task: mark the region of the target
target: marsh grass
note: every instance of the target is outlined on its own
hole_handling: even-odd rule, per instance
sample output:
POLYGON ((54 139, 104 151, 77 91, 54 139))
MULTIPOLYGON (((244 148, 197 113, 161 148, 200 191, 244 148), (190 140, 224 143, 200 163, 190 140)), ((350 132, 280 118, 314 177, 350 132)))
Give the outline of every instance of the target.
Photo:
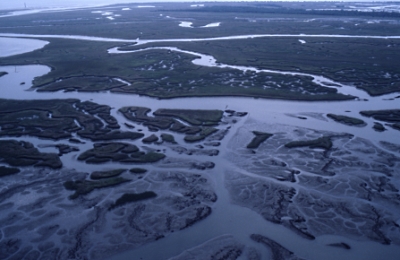
POLYGON ((114 169, 116 170, 102 171, 97 171, 91 173, 90 177, 93 180, 103 179, 107 178, 116 177, 120 175, 126 171, 125 169, 114 169))
POLYGON ((166 116, 175 117, 183 120, 193 125, 217 125, 220 121, 224 112, 220 110, 200 110, 180 109, 159 109, 153 113, 157 116, 166 116))
POLYGON ((259 147, 259 145, 272 136, 274 135, 272 134, 256 131, 252 131, 252 132, 255 136, 247 146, 247 148, 251 149, 255 149, 259 147))
MULTIPOLYGON (((400 69, 396 62, 400 59, 400 45, 398 39, 359 39, 315 37, 302 39, 306 41, 304 45, 298 41, 302 36, 296 37, 275 37, 240 40, 156 43, 139 46, 128 47, 126 43, 112 43, 57 39, 46 39, 52 42, 40 50, 11 57, 2 58, 0 65, 45 64, 53 68, 51 72, 34 80, 34 87, 41 91, 67 90, 88 91, 100 91, 109 90, 113 92, 137 94, 166 99, 167 98, 205 96, 239 96, 296 100, 344 100, 354 98, 337 93, 336 89, 316 85, 308 78, 274 74, 259 75, 249 81, 250 76, 240 71, 224 68, 209 68, 195 65, 191 62, 195 57, 191 55, 163 50, 152 50, 128 54, 111 55, 106 52, 108 48, 119 46, 126 48, 136 49, 154 46, 172 46, 213 56, 221 63, 275 70, 301 72, 319 75, 366 90, 370 95, 379 95, 400 91, 400 69), (130 87, 108 79, 120 78, 131 83, 130 87), (272 82, 285 84, 265 84, 267 76, 272 82), (228 82, 234 78, 236 83, 228 82), (243 79, 249 80, 246 84, 243 79)), ((237 13, 217 13, 221 27, 211 28, 178 28, 178 21, 164 17, 169 16, 192 17, 199 26, 214 21, 208 12, 189 12, 181 11, 188 6, 181 4, 168 4, 158 10, 132 10, 129 15, 124 15, 112 23, 106 19, 96 20, 97 15, 82 11, 57 13, 57 20, 52 13, 8 18, 3 18, 4 25, 0 32, 102 36, 129 39, 136 39, 140 30, 142 39, 197 38, 250 34, 302 34, 395 35, 399 32, 396 23, 386 23, 368 24, 367 19, 354 14, 342 19, 332 15, 319 16, 314 14, 254 13, 244 11, 237 13), (33 19, 37 19, 50 26, 31 26, 33 19), (165 16, 159 16, 158 12, 163 12, 165 16), (304 22, 313 18, 315 22, 304 22), (82 14, 87 18, 80 21, 82 14), (357 25, 352 22, 343 22, 357 20, 357 25), (74 18, 73 22, 66 22, 74 18), (58 22, 64 18, 65 22, 58 22)))
POLYGON ((155 192, 149 191, 145 191, 147 192, 139 193, 126 193, 116 200, 115 203, 110 206, 109 210, 111 210, 124 205, 130 203, 136 202, 153 198, 157 197, 157 195, 155 192))
POLYGON ((203 140, 208 136, 218 131, 218 129, 211 127, 204 127, 199 134, 195 135, 186 135, 183 140, 189 143, 198 142, 203 140))
POLYGON ((12 166, 26 166, 47 167, 55 169, 58 169, 62 167, 62 163, 58 155, 54 153, 42 153, 31 143, 22 141, 10 140, 0 140, 0 157, 2 161, 12 166))
POLYGON ((174 136, 170 134, 167 134, 163 133, 162 135, 161 133, 161 138, 163 142, 167 142, 169 143, 176 144, 177 142, 175 140, 174 136))
POLYGON ((93 148, 84 152, 78 156, 78 160, 85 161, 88 163, 103 163, 111 161, 115 162, 128 163, 149 163, 156 162, 166 157, 163 153, 150 152, 146 153, 138 149, 138 147, 132 144, 115 142, 110 143, 96 143, 93 148))
POLYGON ((79 197, 80 196, 88 194, 94 190, 95 189, 99 189, 118 185, 127 182, 131 181, 130 180, 119 177, 113 177, 115 178, 100 179, 102 180, 93 181, 89 181, 85 180, 81 181, 68 181, 64 183, 64 187, 68 190, 72 190, 76 192, 68 197, 71 199, 75 199, 79 197))
POLYGON ((141 168, 133 168, 129 170, 130 173, 135 174, 143 174, 147 172, 147 169, 141 168))
POLYGON ((363 120, 356 118, 342 115, 332 114, 327 114, 327 118, 328 117, 332 119, 337 122, 348 125, 353 126, 365 126, 366 124, 363 120))
POLYGON ((19 173, 21 171, 17 168, 13 168, 2 166, 0 166, 0 177, 2 177, 15 174, 19 173))
POLYGON ((391 123, 395 123, 400 122, 400 109, 391 109, 387 110, 375 110, 361 111, 360 114, 367 117, 371 117, 377 120, 386 122, 391 123))
POLYGON ((313 149, 315 148, 319 148, 327 150, 331 149, 333 144, 329 137, 320 137, 322 138, 314 139, 315 140, 297 141, 290 142, 286 144, 285 143, 285 147, 290 148, 305 147, 309 147, 313 149))

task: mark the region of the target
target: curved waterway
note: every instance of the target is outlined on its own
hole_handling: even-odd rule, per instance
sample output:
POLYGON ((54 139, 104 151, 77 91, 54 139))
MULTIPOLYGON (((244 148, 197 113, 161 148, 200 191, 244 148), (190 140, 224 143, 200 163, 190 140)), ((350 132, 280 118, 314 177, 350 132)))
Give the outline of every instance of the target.
POLYGON ((192 61, 196 65, 209 67, 233 69, 243 71, 243 72, 250 71, 258 73, 268 73, 284 75, 297 76, 304 76, 313 78, 313 82, 318 85, 325 87, 332 88, 336 88, 338 92, 345 95, 349 95, 360 98, 365 99, 369 97, 369 95, 363 91, 351 86, 345 85, 322 76, 298 72, 293 72, 283 71, 264 69, 259 69, 255 67, 245 66, 238 66, 226 64, 218 63, 216 59, 213 56, 190 51, 183 50, 175 47, 153 47, 142 49, 136 50, 122 51, 117 47, 107 50, 111 54, 116 54, 133 53, 145 51, 150 50, 165 50, 183 53, 192 55, 198 57, 192 61), (338 86, 340 87, 333 87, 338 86))
POLYGON ((60 38, 67 39, 84 40, 93 41, 116 42, 123 42, 134 43, 137 45, 141 45, 149 43, 159 43, 182 42, 193 42, 210 41, 233 40, 249 39, 258 38, 273 38, 284 37, 293 38, 297 37, 310 38, 342 38, 365 39, 400 39, 400 36, 383 36, 361 35, 343 35, 321 34, 264 34, 244 35, 226 36, 220 37, 198 38, 190 38, 168 39, 132 39, 109 38, 103 37, 86 36, 74 35, 44 35, 26 34, 4 33, 0 33, 0 37, 8 37, 31 38, 60 38))
MULTIPOLYGON (((157 100, 152 98, 134 95, 128 95, 105 92, 97 93, 60 92, 46 93, 29 90, 33 79, 49 72, 50 68, 42 65, 2 66, 0 70, 9 73, 0 78, 0 98, 27 100, 76 98, 83 101, 87 100, 112 107, 112 115, 116 117, 121 126, 126 120, 116 111, 122 106, 144 106, 155 110, 159 108, 218 109, 222 110, 227 109, 249 112, 249 117, 260 121, 278 125, 289 125, 321 130, 350 133, 369 140, 379 146, 379 141, 386 141, 393 142, 399 134, 395 130, 388 128, 386 132, 378 133, 372 129, 374 119, 361 117, 368 125, 361 128, 339 124, 331 120, 322 120, 316 117, 309 116, 307 120, 300 120, 296 115, 302 114, 325 115, 329 113, 344 114, 360 118, 359 111, 374 109, 393 109, 398 108, 398 100, 387 100, 397 94, 387 95, 383 97, 369 97, 367 93, 350 86, 344 85, 318 75, 267 70, 259 70, 253 67, 236 66, 219 63, 211 56, 183 50, 173 47, 159 47, 162 49, 185 53, 196 56, 193 62, 198 65, 220 68, 229 68, 241 70, 249 70, 257 72, 279 73, 285 75, 300 75, 312 77, 317 84, 338 85, 339 92, 353 95, 369 101, 356 100, 335 102, 303 102, 233 97, 183 98, 168 100, 157 100)), ((167 259, 185 250, 196 246, 220 235, 231 234, 239 241, 260 250, 264 259, 268 257, 268 251, 261 246, 251 241, 248 236, 253 233, 262 233, 282 244, 298 256, 308 259, 392 259, 400 254, 400 247, 393 245, 389 246, 371 242, 355 241, 336 236, 326 236, 320 237, 313 241, 306 240, 280 225, 273 224, 264 220, 260 215, 249 209, 232 204, 227 190, 224 185, 224 172, 239 170, 226 159, 225 150, 229 141, 240 127, 244 125, 246 119, 242 119, 239 123, 235 124, 221 143, 219 156, 206 159, 216 162, 216 168, 206 175, 213 183, 218 199, 211 215, 206 219, 187 229, 169 235, 162 239, 134 250, 125 252, 112 258, 116 260, 129 259, 167 259), (333 247, 327 247, 326 243, 345 242, 352 245, 351 251, 333 247)), ((74 156, 68 155, 61 158, 66 167, 82 170, 89 170, 98 167, 78 162, 74 156)), ((20 140, 27 140, 39 146, 46 147, 52 141, 35 138, 20 137, 20 140)), ((76 36, 56 36, 60 38, 87 40, 101 40, 122 42, 118 39, 113 39, 93 37, 73 38, 76 36)), ((114 48, 108 51, 120 55, 125 53, 114 48)), ((89 141, 80 148, 86 149, 92 145, 89 141)), ((37 38, 42 37, 33 35, 26 37, 37 38)), ((22 42, 27 39, 18 39, 22 42)), ((148 48, 135 51, 144 51, 148 48)), ((7 50, 1 49, 0 53, 7 50)))

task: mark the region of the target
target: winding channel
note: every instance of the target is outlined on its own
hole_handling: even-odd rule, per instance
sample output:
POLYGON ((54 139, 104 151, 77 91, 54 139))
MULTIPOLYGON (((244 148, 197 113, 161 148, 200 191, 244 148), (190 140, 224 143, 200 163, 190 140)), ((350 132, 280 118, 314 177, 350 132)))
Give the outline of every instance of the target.
MULTIPOLYGON (((371 129, 375 120, 363 117, 368 126, 360 128, 339 124, 330 120, 320 120, 315 117, 310 117, 306 120, 301 120, 294 116, 304 112, 321 115, 328 113, 342 114, 347 111, 346 115, 360 118, 359 111, 372 109, 398 109, 398 100, 389 100, 399 94, 391 94, 372 98, 365 92, 348 85, 341 84, 321 76, 302 73, 258 69, 254 67, 237 66, 219 63, 212 56, 179 49, 175 47, 156 47, 129 51, 120 51, 116 47, 107 52, 120 55, 155 49, 185 53, 194 56, 193 64, 218 68, 225 68, 262 73, 273 73, 285 75, 311 76, 316 84, 329 87, 336 85, 340 93, 357 96, 358 100, 334 102, 304 102, 231 97, 189 98, 181 98, 170 100, 157 100, 147 97, 104 92, 98 93, 62 92, 48 93, 28 91, 34 78, 49 73, 51 68, 41 65, 0 66, 0 71, 5 71, 9 73, 0 78, 0 98, 27 100, 42 99, 58 99, 75 98, 83 101, 87 100, 112 107, 112 115, 116 117, 121 126, 126 120, 116 112, 120 107, 132 105, 150 107, 153 111, 159 108, 219 109, 223 111, 227 107, 232 110, 249 112, 250 118, 279 125, 290 125, 320 130, 350 133, 369 140, 379 146, 379 140, 393 142, 399 133, 390 128, 381 134, 371 129), (25 85, 19 84, 26 81, 25 85)), ((166 259, 178 254, 184 250, 198 245, 217 236, 229 233, 234 235, 239 241, 258 249, 265 254, 265 250, 250 241, 249 234, 263 232, 300 256, 309 259, 390 259, 384 256, 400 255, 400 247, 395 245, 387 246, 376 243, 354 241, 334 236, 322 236, 313 241, 305 240, 282 226, 270 223, 251 210, 231 204, 228 192, 224 186, 224 172, 235 167, 224 158, 227 144, 239 128, 245 124, 244 118, 238 124, 234 125, 220 146, 221 155, 212 159, 218 165, 208 177, 213 180, 218 197, 214 212, 209 217, 190 228, 170 235, 165 238, 132 251, 111 258, 116 260, 131 259, 133 255, 138 259, 166 259), (328 242, 340 240, 351 243, 352 247, 350 251, 324 246, 328 242)), ((400 39, 400 36, 363 36, 341 35, 290 35, 286 34, 276 35, 248 35, 195 39, 130 40, 98 37, 63 35, 0 34, 0 42, 8 37, 31 38, 56 38, 97 41, 143 44, 161 42, 166 43, 196 41, 247 39, 265 37, 322 37, 345 38, 400 39)), ((73 168, 86 169, 95 167, 77 162, 74 156, 62 156, 63 163, 73 168)), ((47 144, 51 142, 35 138, 29 138, 36 145, 47 144)), ((23 42, 27 39, 15 39, 16 42, 23 42)), ((33 51, 22 47, 22 52, 33 51)), ((2 52, 7 52, 7 49, 0 49, 0 58, 2 52)), ((22 136, 19 140, 28 140, 22 136)), ((91 146, 91 142, 84 145, 91 146)))
POLYGON ((113 48, 108 50, 108 53, 113 54, 135 53, 150 50, 166 50, 170 51, 184 53, 198 57, 191 62, 196 65, 209 67, 220 68, 225 68, 239 70, 243 72, 251 71, 258 73, 268 73, 284 75, 297 76, 304 76, 313 78, 313 82, 318 85, 325 87, 331 88, 334 86, 338 86, 340 87, 335 87, 339 93, 346 95, 351 95, 360 98, 365 99, 369 97, 369 95, 363 91, 357 89, 351 86, 345 85, 322 76, 304 73, 296 72, 290 72, 273 70, 265 69, 258 69, 254 67, 246 66, 238 66, 219 63, 216 60, 213 56, 184 50, 174 47, 151 47, 143 49, 126 51, 120 51, 117 46, 113 48))
POLYGON ((343 35, 321 34, 262 34, 246 35, 226 36, 220 37, 198 38, 165 39, 153 39, 149 40, 133 39, 108 38, 104 37, 82 36, 78 35, 43 35, 27 34, 5 33, 0 33, 0 37, 7 37, 30 38, 59 38, 64 39, 85 40, 92 41, 115 42, 136 43, 136 45, 141 45, 149 43, 159 43, 182 42, 195 42, 210 41, 233 40, 249 39, 260 38, 287 37, 291 38, 295 37, 312 38, 343 38, 366 39, 400 39, 400 36, 382 36, 360 35, 343 35))

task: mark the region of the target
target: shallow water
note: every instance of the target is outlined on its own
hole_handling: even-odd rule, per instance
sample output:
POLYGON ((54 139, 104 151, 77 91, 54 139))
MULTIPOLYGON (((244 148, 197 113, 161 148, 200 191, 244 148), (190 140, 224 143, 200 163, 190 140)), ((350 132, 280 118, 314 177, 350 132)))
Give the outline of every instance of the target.
POLYGON ((116 38, 96 37, 91 36, 71 35, 43 35, 27 34, 5 33, 0 33, 0 37, 10 37, 33 38, 59 38, 68 39, 85 40, 92 41, 115 42, 130 42, 139 45, 150 43, 171 42, 193 42, 210 41, 233 40, 250 39, 257 38, 280 37, 296 38, 300 37, 305 38, 343 38, 366 39, 400 39, 400 36, 384 36, 362 35, 343 35, 321 34, 267 34, 245 35, 225 36, 221 37, 201 38, 194 38, 172 39, 150 39, 146 40, 134 39, 120 39, 116 38))
POLYGON ((24 53, 33 51, 42 48, 49 43, 49 42, 41 40, 29 39, 25 39, 28 41, 23 41, 19 40, 21 39, 0 37, 0 58, 5 57, 12 56, 24 53))
POLYGON ((214 22, 216 23, 211 23, 204 26, 200 26, 203 28, 218 27, 219 27, 221 23, 219 22, 214 22))
POLYGON ((190 22, 186 22, 182 21, 184 22, 180 22, 179 26, 182 27, 189 28, 193 28, 192 25, 194 23, 190 22))
MULTIPOLYGON (((104 92, 100 93, 83 93, 71 92, 41 93, 28 90, 34 77, 44 75, 50 71, 49 67, 41 65, 26 65, 24 66, 6 66, 0 67, 0 71, 5 71, 9 73, 0 78, 0 98, 27 100, 36 99, 55 99, 76 98, 82 101, 88 100, 112 107, 112 115, 116 117, 121 125, 127 121, 117 111, 120 107, 133 105, 149 107, 153 110, 160 108, 221 109, 229 109, 248 112, 250 118, 273 124, 289 125, 321 130, 350 133, 370 140, 378 145, 381 140, 390 141, 397 140, 398 132, 390 128, 382 133, 375 132, 372 128, 374 120, 362 117, 368 124, 364 127, 353 127, 339 124, 331 120, 321 120, 318 116, 328 113, 344 114, 360 118, 359 111, 372 109, 391 109, 398 108, 398 100, 383 100, 397 95, 395 94, 387 95, 383 97, 370 97, 363 91, 331 81, 318 75, 312 75, 315 81, 320 83, 329 82, 341 85, 338 89, 341 93, 349 94, 368 99, 368 101, 312 102, 304 102, 243 98, 222 97, 200 98, 182 98, 170 100, 157 100, 152 98, 104 92), (306 121, 296 117, 300 115, 310 115, 306 121)), ((313 241, 306 240, 296 235, 289 230, 280 225, 269 223, 253 211, 230 203, 230 196, 224 186, 224 175, 233 170, 237 170, 225 157, 225 150, 228 142, 239 128, 245 123, 244 118, 231 129, 223 141, 220 148, 221 154, 217 157, 211 157, 206 159, 216 163, 216 168, 207 174, 218 195, 218 199, 210 216, 192 227, 170 235, 165 238, 144 246, 136 250, 126 252, 111 259, 114 259, 146 259, 166 259, 178 254, 184 250, 205 242, 217 236, 229 233, 234 235, 239 241, 258 248, 265 258, 269 253, 259 245, 250 241, 249 234, 262 232, 289 249, 299 256, 309 259, 393 259, 400 254, 400 246, 386 246, 376 243, 355 241, 336 236, 322 236, 313 241), (352 245, 352 250, 348 251, 338 248, 328 247, 324 244, 332 242, 346 242, 352 245)), ((241 70, 252 70, 263 73, 255 68, 220 64, 211 56, 182 50, 172 47, 166 47, 162 49, 182 52, 199 57, 194 59, 195 64, 213 67, 226 67, 241 70)), ((99 166, 84 164, 76 160, 77 152, 62 156, 62 162, 68 167, 86 171, 116 166, 121 167, 120 164, 111 163, 99 166)), ((41 147, 41 151, 50 151, 54 148, 42 147, 53 142, 37 138, 21 137, 16 139, 29 141, 41 147)), ((120 41, 120 39, 97 38, 80 36, 82 40, 120 41)), ((85 144, 78 145, 82 151, 91 147, 92 142, 85 140, 85 144)), ((28 39, 17 39, 23 45, 29 45, 28 39)), ((292 75, 292 72, 268 71, 268 72, 292 75)), ((55 37, 75 39, 77 36, 57 36, 55 37)), ((8 51, 0 48, 0 54, 8 51)), ((143 127, 144 133, 149 134, 147 130, 143 127)), ((113 48, 112 53, 118 52, 113 48)), ((167 156, 172 152, 167 151, 167 156)))
POLYGON ((198 27, 193 27, 192 24, 193 24, 192 22, 188 22, 182 21, 182 23, 181 21, 179 25, 180 27, 191 28, 207 28, 216 27, 220 26, 220 22, 212 23, 202 26, 198 27))

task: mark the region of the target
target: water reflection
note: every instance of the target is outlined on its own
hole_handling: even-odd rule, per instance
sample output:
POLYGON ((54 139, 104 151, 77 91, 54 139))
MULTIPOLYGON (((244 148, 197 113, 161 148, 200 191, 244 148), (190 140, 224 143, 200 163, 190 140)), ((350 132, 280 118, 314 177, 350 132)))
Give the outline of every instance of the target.
POLYGON ((23 39, 23 40, 16 38, 10 38, 0 37, 0 58, 3 57, 7 57, 24 53, 33 51, 42 48, 49 43, 49 42, 41 40, 31 39, 23 39))

